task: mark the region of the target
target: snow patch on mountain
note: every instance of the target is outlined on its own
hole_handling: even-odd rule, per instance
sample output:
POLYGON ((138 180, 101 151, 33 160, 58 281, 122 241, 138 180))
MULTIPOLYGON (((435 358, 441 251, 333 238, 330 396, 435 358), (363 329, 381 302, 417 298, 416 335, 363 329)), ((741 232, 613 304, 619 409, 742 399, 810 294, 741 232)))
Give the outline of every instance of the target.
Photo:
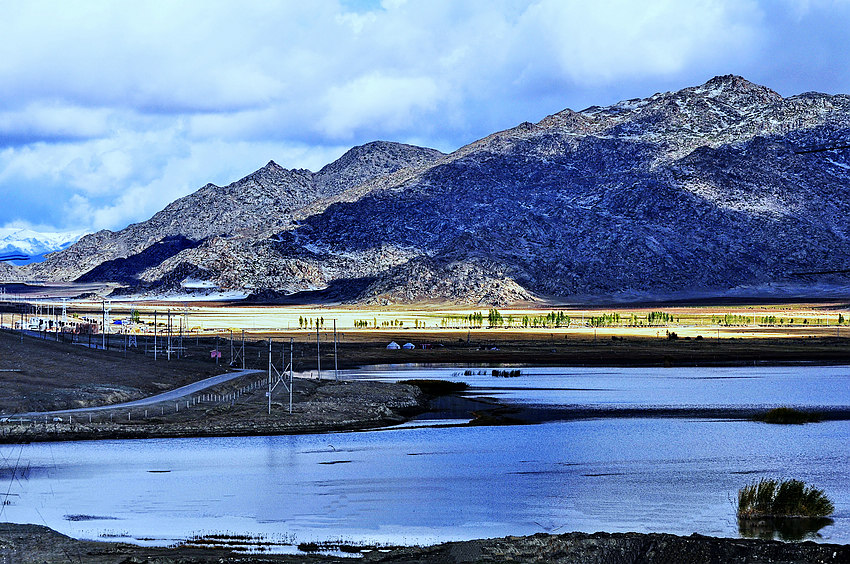
POLYGON ((15 254, 29 255, 28 259, 19 263, 41 262, 45 254, 65 249, 81 238, 87 231, 45 232, 36 231, 31 229, 14 227, 2 227, 0 231, 0 255, 15 254))

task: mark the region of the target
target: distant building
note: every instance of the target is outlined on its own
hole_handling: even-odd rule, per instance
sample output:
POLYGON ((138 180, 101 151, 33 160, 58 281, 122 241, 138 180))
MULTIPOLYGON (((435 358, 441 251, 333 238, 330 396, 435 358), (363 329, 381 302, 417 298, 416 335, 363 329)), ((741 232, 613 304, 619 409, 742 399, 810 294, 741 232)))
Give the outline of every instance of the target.
POLYGON ((395 350, 401 349, 400 345, 399 345, 395 342, 393 341, 389 343, 386 348, 388 349, 395 350))
POLYGON ((408 342, 402 346, 402 348, 407 350, 411 350, 417 348, 412 343, 408 342))

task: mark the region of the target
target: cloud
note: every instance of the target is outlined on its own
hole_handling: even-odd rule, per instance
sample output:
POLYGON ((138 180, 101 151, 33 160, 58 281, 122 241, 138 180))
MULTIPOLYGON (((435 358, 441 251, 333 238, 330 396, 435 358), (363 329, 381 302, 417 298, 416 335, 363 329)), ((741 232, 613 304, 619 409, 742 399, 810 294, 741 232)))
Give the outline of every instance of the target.
POLYGON ((103 108, 90 108, 80 107, 48 101, 38 100, 19 110, 0 111, 0 147, 4 146, 25 144, 33 140, 44 139, 52 140, 89 139, 109 134, 109 122, 110 110, 103 108))
POLYGON ((379 73, 373 73, 359 77, 345 84, 331 87, 326 94, 324 102, 326 110, 319 124, 320 128, 332 138, 352 138, 358 129, 376 130, 391 133, 406 129, 409 123, 418 121, 416 114, 430 113, 436 108, 445 91, 430 77, 412 77, 408 78, 386 76, 379 73))
POLYGON ((533 46, 531 52, 526 51, 521 58, 527 61, 523 80, 538 81, 541 75, 552 73, 566 81, 587 85, 603 84, 630 78, 674 73, 707 58, 726 58, 732 53, 748 52, 757 38, 758 11, 755 4, 746 0, 724 1, 694 0, 686 3, 670 0, 637 3, 626 0, 600 0, 592 3, 545 0, 532 5, 522 14, 515 39, 520 43, 533 46))
POLYGON ((107 138, 84 142, 40 143, 0 151, 0 192, 6 195, 0 208, 0 224, 19 222, 53 226, 58 229, 121 229, 129 223, 149 217, 174 200, 188 194, 209 182, 224 185, 243 177, 272 159, 316 169, 345 152, 345 146, 313 147, 294 144, 289 146, 264 142, 198 141, 190 139, 185 128, 178 126, 142 132, 124 131, 107 138), (19 210, 28 210, 28 215, 12 215, 19 210))

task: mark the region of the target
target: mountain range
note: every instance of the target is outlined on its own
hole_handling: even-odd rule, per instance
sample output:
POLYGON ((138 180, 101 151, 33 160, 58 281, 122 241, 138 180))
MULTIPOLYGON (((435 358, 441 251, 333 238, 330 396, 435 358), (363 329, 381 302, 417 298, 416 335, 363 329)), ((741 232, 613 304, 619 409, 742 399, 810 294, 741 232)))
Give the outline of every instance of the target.
POLYGON ((850 258, 850 149, 839 148, 850 144, 850 96, 807 93, 788 97, 729 74, 697 86, 575 112, 570 109, 487 136, 449 154, 399 143, 375 142, 354 148, 318 172, 285 169, 273 162, 227 187, 209 184, 169 205, 150 219, 117 232, 103 231, 84 236, 69 248, 49 255, 43 262, 19 267, 15 275, 38 279, 121 282, 123 292, 157 294, 235 289, 267 302, 348 301, 363 303, 440 302, 499 305, 533 301, 660 299, 673 296, 750 294, 767 295, 789 286, 814 295, 827 287, 846 287, 850 258))

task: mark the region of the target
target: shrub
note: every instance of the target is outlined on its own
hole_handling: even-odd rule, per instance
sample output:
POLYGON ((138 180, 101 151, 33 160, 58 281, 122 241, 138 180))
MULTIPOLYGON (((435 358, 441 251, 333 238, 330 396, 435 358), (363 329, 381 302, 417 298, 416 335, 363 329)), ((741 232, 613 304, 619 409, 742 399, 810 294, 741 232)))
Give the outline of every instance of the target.
POLYGON ((802 424, 814 422, 819 422, 821 419, 819 414, 811 412, 807 412, 787 407, 778 407, 770 410, 763 414, 755 416, 754 420, 774 424, 802 424))
POLYGON ((834 512, 834 504, 826 496, 823 491, 808 485, 801 481, 792 479, 779 482, 773 479, 760 479, 759 481, 740 489, 738 493, 738 501, 737 516, 741 519, 775 518, 790 517, 826 517, 834 512))

